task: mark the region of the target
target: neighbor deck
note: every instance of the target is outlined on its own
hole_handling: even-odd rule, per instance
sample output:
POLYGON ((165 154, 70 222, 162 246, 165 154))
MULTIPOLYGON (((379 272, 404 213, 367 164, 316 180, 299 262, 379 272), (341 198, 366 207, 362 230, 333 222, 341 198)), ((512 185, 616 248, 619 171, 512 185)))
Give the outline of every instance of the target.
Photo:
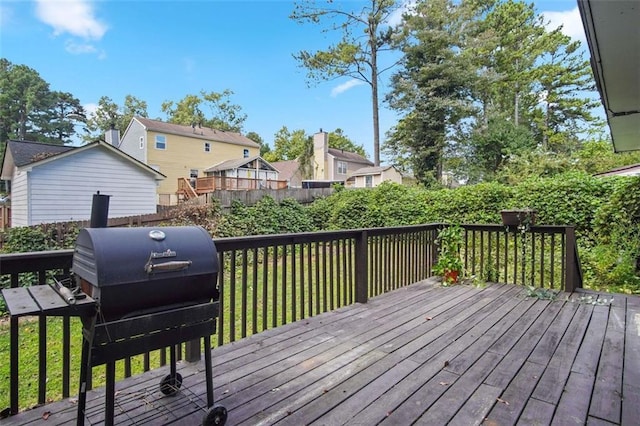
MULTIPOLYGON (((228 425, 276 424, 281 425, 323 424, 330 425, 481 424, 498 425, 521 424, 636 424, 640 418, 640 297, 585 292, 561 293, 553 300, 527 296, 527 289, 520 286, 495 284, 479 288, 468 286, 441 287, 429 279, 370 299, 367 304, 357 304, 270 330, 212 350, 215 402, 228 408, 228 425)), ((183 389, 174 397, 162 397, 157 385, 167 371, 168 367, 116 382, 116 424, 200 424, 206 399, 203 362, 178 365, 184 380, 183 389)), ((0 425, 23 425, 41 422, 46 416, 48 425, 75 424, 74 398, 39 407, 0 421, 0 425)), ((104 387, 89 393, 88 424, 100 424, 103 417, 104 387)))

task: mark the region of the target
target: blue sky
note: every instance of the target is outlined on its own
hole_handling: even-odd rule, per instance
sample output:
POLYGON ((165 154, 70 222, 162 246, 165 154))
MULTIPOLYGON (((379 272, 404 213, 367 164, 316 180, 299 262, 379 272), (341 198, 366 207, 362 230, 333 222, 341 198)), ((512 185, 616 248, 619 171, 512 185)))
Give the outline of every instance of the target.
MULTIPOLYGON (((315 26, 298 24, 288 18, 294 7, 293 1, 278 0, 230 1, 206 0, 195 1, 185 0, 111 0, 99 1, 77 0, 1 0, 0 5, 0 55, 15 64, 24 64, 37 70, 53 90, 72 92, 88 110, 92 110, 100 97, 106 95, 121 105, 129 93, 147 102, 149 117, 165 119, 160 107, 164 100, 178 101, 188 94, 197 94, 200 90, 220 92, 229 88, 235 93, 231 100, 242 107, 247 116, 243 132, 255 131, 272 146, 273 136, 284 124, 291 130, 304 129, 309 135, 321 128, 330 131, 340 127, 355 143, 363 145, 371 158, 373 154, 370 91, 368 85, 358 85, 344 77, 308 88, 305 73, 291 55, 301 50, 315 50, 325 48, 335 40, 315 26)), ((566 33, 584 41, 576 0, 538 0, 533 3, 556 26, 564 24, 566 33)), ((396 123, 397 116, 381 104, 381 136, 396 123)), ((357 11, 360 2, 353 0, 336 0, 357 11)), ((390 74, 383 75, 383 95, 390 74)))

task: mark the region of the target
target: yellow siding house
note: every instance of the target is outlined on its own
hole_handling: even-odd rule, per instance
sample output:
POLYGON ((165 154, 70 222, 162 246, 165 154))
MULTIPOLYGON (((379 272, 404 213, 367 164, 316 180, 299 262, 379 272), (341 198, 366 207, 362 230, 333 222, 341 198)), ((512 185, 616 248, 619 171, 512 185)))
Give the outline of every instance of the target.
POLYGON ((144 163, 167 177, 158 187, 159 204, 173 204, 177 203, 178 178, 185 178, 190 179, 205 176, 204 170, 224 161, 259 156, 260 146, 256 143, 239 133, 229 132, 198 126, 189 126, 173 124, 141 117, 134 117, 129 124, 121 140, 119 147, 122 151, 144 163))

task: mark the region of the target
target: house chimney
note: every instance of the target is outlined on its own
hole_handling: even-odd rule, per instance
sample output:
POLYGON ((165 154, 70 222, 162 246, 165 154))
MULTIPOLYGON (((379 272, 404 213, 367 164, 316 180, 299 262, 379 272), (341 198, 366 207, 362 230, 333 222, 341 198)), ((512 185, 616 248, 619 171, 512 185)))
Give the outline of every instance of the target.
POLYGON ((316 133, 313 137, 314 153, 314 179, 323 180, 329 178, 326 174, 327 163, 328 145, 328 134, 320 129, 320 132, 316 133))
POLYGON ((107 130, 105 134, 105 141, 110 144, 116 147, 118 147, 120 143, 120 137, 119 130, 112 128, 108 130, 107 130))

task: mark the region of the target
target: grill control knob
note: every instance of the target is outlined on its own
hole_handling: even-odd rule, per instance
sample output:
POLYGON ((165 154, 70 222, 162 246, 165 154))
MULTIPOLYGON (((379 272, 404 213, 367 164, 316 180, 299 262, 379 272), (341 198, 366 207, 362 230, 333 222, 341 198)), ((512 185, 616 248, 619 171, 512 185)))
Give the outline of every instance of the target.
POLYGON ((164 240, 166 236, 164 232, 159 230, 151 230, 149 233, 149 237, 154 240, 156 241, 160 241, 164 240))

